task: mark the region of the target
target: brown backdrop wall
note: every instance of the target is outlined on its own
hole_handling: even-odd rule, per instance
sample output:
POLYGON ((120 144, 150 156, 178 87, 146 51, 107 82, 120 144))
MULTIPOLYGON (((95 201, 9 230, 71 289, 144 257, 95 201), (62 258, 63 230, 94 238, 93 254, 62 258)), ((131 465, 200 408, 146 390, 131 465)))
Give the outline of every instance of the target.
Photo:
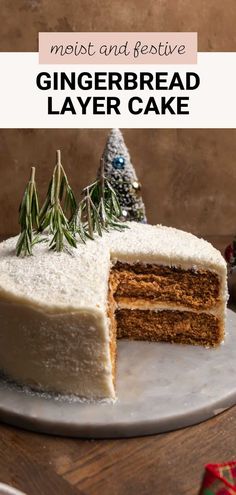
POLYGON ((39 31, 101 31, 188 31, 197 31, 199 36, 199 51, 234 51, 236 44, 235 15, 235 0, 183 0, 53 0, 0 0, 0 21, 1 25, 0 44, 0 51, 37 51, 37 39, 39 31))
MULTIPOLYGON (((204 236, 231 235, 236 231, 236 203, 235 199, 236 183, 236 130, 181 130, 125 129, 123 133, 139 178, 143 186, 142 192, 147 208, 148 219, 152 223, 162 223, 191 231, 204 236)), ((38 187, 41 199, 45 194, 55 160, 55 149, 62 149, 62 158, 71 183, 78 196, 82 188, 94 179, 109 130, 104 129, 62 130, 58 129, 18 130, 0 130, 0 235, 10 235, 18 232, 17 217, 17 209, 32 165, 36 165, 38 187)))
MULTIPOLYGON (((179 227, 204 235, 228 234, 232 235, 236 230, 236 212, 235 201, 236 179, 236 130, 131 130, 125 130, 124 134, 140 179, 143 184, 143 195, 146 203, 149 220, 179 227)), ((198 31, 199 51, 235 51, 236 43, 235 17, 236 9, 235 0, 201 0, 98 0, 0 0, 0 51, 37 51, 39 31, 198 31)), ((17 232, 17 209, 31 165, 36 163, 39 188, 42 196, 45 192, 54 161, 55 149, 62 148, 64 162, 73 186, 78 191, 95 176, 99 160, 106 138, 107 130, 1 130, 0 135, 0 235, 8 235, 17 232)))

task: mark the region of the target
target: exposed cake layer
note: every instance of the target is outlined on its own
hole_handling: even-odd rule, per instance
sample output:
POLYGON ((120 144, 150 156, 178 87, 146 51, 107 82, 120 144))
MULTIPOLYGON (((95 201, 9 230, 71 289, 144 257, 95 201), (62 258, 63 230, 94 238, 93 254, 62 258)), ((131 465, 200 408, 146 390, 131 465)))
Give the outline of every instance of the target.
POLYGON ((121 309, 116 311, 118 338, 126 338, 138 340, 173 342, 185 344, 191 344, 209 346, 216 346, 222 341, 224 334, 223 322, 213 315, 204 313, 197 314, 189 311, 165 310, 158 311, 142 310, 136 310, 121 309))
POLYGON ((110 276, 115 298, 118 303, 124 298, 132 300, 139 299, 147 301, 162 303, 169 303, 184 306, 198 310, 205 310, 216 307, 220 300, 220 285, 219 276, 214 272, 207 270, 185 270, 181 268, 164 266, 153 264, 146 264, 140 263, 132 264, 117 262, 113 267, 110 276))

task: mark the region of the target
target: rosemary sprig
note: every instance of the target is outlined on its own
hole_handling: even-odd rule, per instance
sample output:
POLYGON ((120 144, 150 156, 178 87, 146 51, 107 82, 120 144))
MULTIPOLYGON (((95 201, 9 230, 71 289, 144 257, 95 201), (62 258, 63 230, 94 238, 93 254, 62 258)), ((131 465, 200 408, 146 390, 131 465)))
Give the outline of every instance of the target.
POLYGON ((38 201, 35 179, 35 168, 33 167, 31 172, 31 176, 26 188, 19 210, 19 222, 21 226, 21 232, 17 243, 16 250, 17 256, 21 255, 31 255, 33 246, 37 243, 47 240, 41 236, 42 232, 46 230, 51 234, 51 239, 49 243, 49 248, 56 251, 60 252, 69 245, 70 246, 76 248, 77 244, 76 237, 79 234, 81 240, 85 243, 88 238, 93 239, 95 234, 102 236, 104 230, 114 229, 121 230, 127 228, 126 224, 120 221, 122 214, 118 199, 114 190, 104 174, 104 163, 102 158, 100 178, 82 191, 83 197, 77 209, 76 199, 70 186, 64 169, 61 163, 61 155, 60 150, 57 150, 57 160, 48 189, 45 201, 40 211, 38 201))
POLYGON ((104 162, 102 157, 101 162, 101 171, 99 179, 89 186, 84 189, 82 193, 84 196, 79 205, 77 215, 77 232, 80 236, 83 242, 86 242, 86 238, 94 239, 94 234, 97 233, 101 236, 103 230, 108 231, 111 229, 121 230, 127 228, 127 225, 119 221, 122 214, 120 206, 115 192, 108 180, 104 174, 104 162))
POLYGON ((89 186, 84 189, 82 193, 84 197, 81 201, 78 208, 76 223, 76 232, 79 234, 82 241, 85 242, 87 238, 94 239, 94 233, 97 232, 101 237, 102 233, 102 229, 101 226, 98 212, 96 207, 92 200, 91 193, 91 187, 93 186, 89 186))
POLYGON ((49 245, 50 249, 60 252, 65 248, 65 240, 70 246, 75 248, 77 245, 74 232, 71 226, 71 222, 74 217, 77 207, 77 206, 74 194, 70 186, 64 169, 61 163, 61 155, 60 150, 57 150, 57 162, 53 172, 53 175, 48 188, 47 196, 39 215, 39 231, 43 231, 48 228, 52 238, 49 245))
POLYGON ((35 167, 32 167, 30 179, 26 187, 23 197, 22 201, 19 208, 19 223, 21 228, 21 232, 17 242, 16 248, 16 252, 17 256, 23 255, 24 256, 28 255, 32 255, 32 249, 35 244, 40 241, 40 237, 36 233, 39 227, 39 208, 36 185, 35 178, 35 167))

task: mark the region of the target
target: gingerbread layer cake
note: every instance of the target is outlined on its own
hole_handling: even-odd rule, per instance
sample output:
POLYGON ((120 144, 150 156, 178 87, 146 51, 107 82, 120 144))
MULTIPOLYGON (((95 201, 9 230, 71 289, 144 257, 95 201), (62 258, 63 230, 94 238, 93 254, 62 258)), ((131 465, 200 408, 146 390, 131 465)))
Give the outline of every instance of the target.
POLYGON ((207 242, 190 234, 171 228, 133 223, 128 223, 129 228, 122 232, 114 231, 85 245, 81 244, 69 254, 50 252, 44 242, 35 246, 34 256, 26 258, 16 258, 15 253, 16 237, 0 243, 0 369, 3 374, 17 382, 38 390, 76 395, 90 399, 115 399, 116 335, 121 338, 213 346, 220 344, 224 337, 224 322, 227 297, 226 280, 226 264, 220 253, 207 242))

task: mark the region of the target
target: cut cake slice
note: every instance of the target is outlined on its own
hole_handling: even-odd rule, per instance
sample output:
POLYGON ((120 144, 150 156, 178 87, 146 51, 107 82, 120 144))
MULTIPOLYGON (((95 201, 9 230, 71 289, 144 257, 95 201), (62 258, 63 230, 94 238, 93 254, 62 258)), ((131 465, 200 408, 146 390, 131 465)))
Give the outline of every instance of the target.
POLYGON ((0 368, 4 374, 17 382, 38 390, 66 394, 74 394, 88 399, 115 398, 116 332, 119 338, 198 344, 216 347, 224 338, 224 326, 227 297, 226 264, 222 256, 211 244, 188 233, 168 227, 129 223, 128 228, 122 232, 113 231, 84 245, 80 244, 71 254, 50 252, 45 244, 36 245, 34 257, 26 258, 17 258, 14 251, 16 239, 12 238, 0 244, 0 368))

